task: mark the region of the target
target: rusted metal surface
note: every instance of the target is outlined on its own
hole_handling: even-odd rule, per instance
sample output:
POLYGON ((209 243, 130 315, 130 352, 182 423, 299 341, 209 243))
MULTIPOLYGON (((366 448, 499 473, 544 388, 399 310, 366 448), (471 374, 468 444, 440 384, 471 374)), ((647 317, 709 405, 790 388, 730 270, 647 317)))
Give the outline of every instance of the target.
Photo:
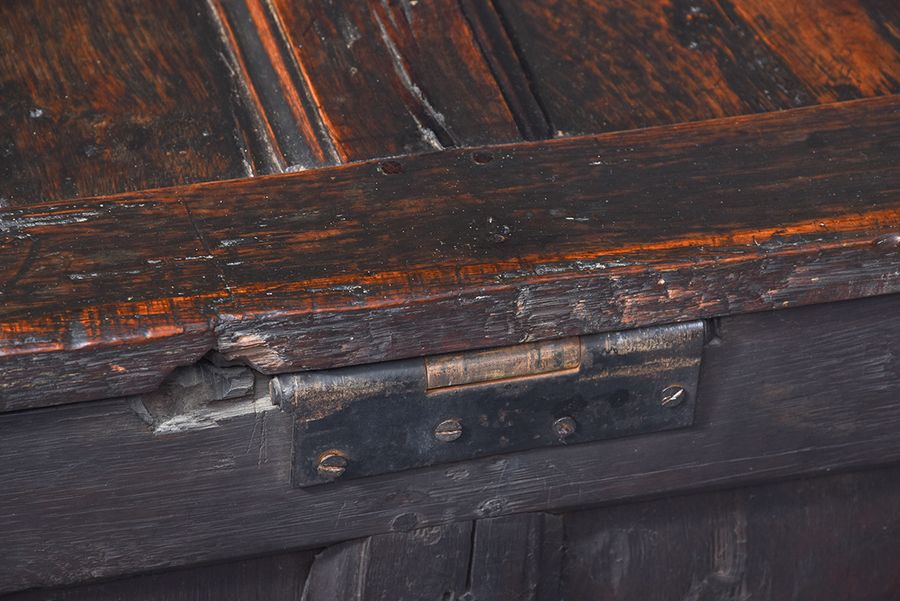
POLYGON ((274 377, 271 388, 273 400, 295 416, 293 479, 296 486, 305 487, 334 480, 333 471, 322 471, 323 457, 341 456, 341 480, 351 479, 500 454, 553 446, 594 442, 611 438, 691 426, 705 330, 700 321, 462 354, 274 377))

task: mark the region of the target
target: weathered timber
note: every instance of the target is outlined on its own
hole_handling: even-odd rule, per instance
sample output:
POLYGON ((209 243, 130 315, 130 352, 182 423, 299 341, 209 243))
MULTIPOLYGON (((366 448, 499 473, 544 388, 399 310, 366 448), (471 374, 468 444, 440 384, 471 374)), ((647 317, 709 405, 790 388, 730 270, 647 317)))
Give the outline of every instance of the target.
POLYGON ((304 601, 397 601, 423 599, 459 599, 466 588, 472 540, 473 522, 465 521, 447 525, 404 532, 386 534, 350 541, 329 547, 317 555, 310 571, 304 601))
MULTIPOLYGON (((366 159, 459 146, 518 141, 522 137, 488 62, 456 0, 390 3, 380 2, 326 3, 273 0, 274 15, 319 110, 341 161, 366 159)), ((252 7, 253 0, 242 0, 252 7)))
POLYGON ((302 601, 305 581, 315 554, 309 551, 226 562, 210 566, 195 567, 156 574, 141 575, 113 581, 83 585, 65 589, 35 590, 3 597, 4 601, 257 601, 302 601))
POLYGON ((306 74, 295 65, 287 43, 279 31, 279 24, 268 3, 261 0, 209 0, 211 15, 223 38, 237 85, 241 87, 243 100, 248 109, 248 116, 252 121, 254 135, 248 140, 256 146, 261 163, 259 171, 275 173, 290 169, 318 167, 339 162, 333 143, 325 128, 310 90, 306 74))
POLYGON ((495 0, 550 124, 556 136, 612 131, 782 109, 900 92, 900 14, 892 0, 803 0, 795 3, 772 0, 537 0, 495 0))
POLYGON ((216 401, 201 415, 185 414, 180 428, 154 429, 135 400, 124 399, 0 415, 0 537, 5 559, 0 565, 2 592, 65 583, 302 547, 316 547, 353 537, 404 531, 464 520, 543 510, 556 511, 677 491, 765 481, 775 478, 900 461, 900 406, 897 401, 900 364, 896 350, 900 334, 900 295, 723 318, 704 353, 694 427, 586 445, 522 453, 305 489, 291 487, 292 419, 265 399, 246 402, 216 401))
MULTIPOLYGON (((385 175, 376 162, 308 173, 93 199, 1 213, 4 267, 2 339, 6 376, 1 383, 5 409, 45 403, 96 397, 96 392, 67 388, 65 398, 31 380, 28 369, 45 352, 60 382, 65 380, 70 355, 87 350, 138 344, 150 350, 192 332, 214 330, 219 351, 269 373, 351 364, 707 316, 891 292, 897 288, 897 247, 888 236, 899 227, 897 101, 891 98, 765 116, 495 149, 490 163, 476 164, 466 151, 427 155, 404 161, 405 172, 385 175), (150 221, 160 225, 166 244, 143 232, 150 221)), ((128 393, 128 372, 97 365, 96 379, 117 375, 107 392, 128 393)))
POLYGON ((598 508, 557 515, 527 513, 390 533, 339 543, 317 553, 297 552, 60 589, 35 590, 3 597, 4 601, 117 601, 121 599, 225 599, 362 601, 367 600, 416 601, 423 599, 573 601, 598 599, 662 601, 675 598, 745 600, 749 594, 765 601, 868 598, 887 599, 900 587, 900 511, 900 468, 893 466, 878 469, 598 508))
POLYGON ((220 45, 202 10, 181 0, 164 0, 138 5, 126 0, 91 0, 76 3, 36 0, 27 2, 2 2, 0 13, 0 209, 26 206, 37 202, 96 195, 247 175, 253 160, 246 152, 241 117, 234 104, 225 65, 219 58, 220 45))
POLYGON ((565 561, 562 598, 573 601, 667 601, 673 599, 695 599, 783 601, 893 599, 900 587, 900 468, 895 467, 803 480, 577 512, 565 516, 565 561))
POLYGON ((0 212, 0 408, 7 410, 146 391, 173 366, 164 351, 206 335, 224 356, 272 373, 341 366, 888 293, 900 290, 898 231, 900 220, 900 98, 891 97, 786 112, 573 139, 498 147, 475 152, 455 150, 384 163, 371 162, 300 173, 88 199, 0 212), (119 360, 140 347, 144 358, 139 381, 133 381, 127 361, 101 364, 75 358, 119 348, 119 360), (35 370, 54 374, 52 385, 35 370))
POLYGON ((473 600, 513 601, 517 600, 540 601, 552 601, 561 599, 561 579, 564 556, 564 524, 562 516, 534 513, 523 514, 478 520, 474 522, 474 532, 469 578, 469 592, 473 600))

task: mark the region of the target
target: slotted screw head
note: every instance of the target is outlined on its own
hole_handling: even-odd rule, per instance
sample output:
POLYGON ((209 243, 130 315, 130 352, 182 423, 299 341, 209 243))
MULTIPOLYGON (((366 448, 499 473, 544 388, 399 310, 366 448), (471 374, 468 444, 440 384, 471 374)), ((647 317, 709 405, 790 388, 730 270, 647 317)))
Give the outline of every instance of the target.
POLYGON ((339 451, 335 450, 331 450, 320 455, 317 467, 319 476, 326 479, 335 479, 339 477, 345 472, 349 461, 345 455, 339 451))
POLYGON ((559 439, 564 439, 570 436, 575 432, 577 425, 574 419, 568 416, 557 418, 553 423, 553 429, 559 439))
POLYGON ((435 428, 433 433, 435 438, 439 441, 444 442, 449 442, 454 441, 460 438, 462 434, 462 424, 458 418, 450 418, 439 423, 435 428))
POLYGON ((664 389, 661 394, 660 402, 663 407, 675 407, 681 404, 687 397, 687 391, 682 387, 675 384, 664 389))

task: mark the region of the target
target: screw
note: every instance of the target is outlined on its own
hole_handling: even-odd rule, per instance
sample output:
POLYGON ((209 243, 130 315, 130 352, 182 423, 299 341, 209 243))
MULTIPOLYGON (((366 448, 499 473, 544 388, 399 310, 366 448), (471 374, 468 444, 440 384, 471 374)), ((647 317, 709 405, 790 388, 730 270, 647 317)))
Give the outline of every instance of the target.
POLYGON ((320 477, 331 480, 339 478, 345 471, 348 464, 348 459, 341 451, 335 450, 330 450, 320 455, 317 467, 317 471, 320 477))
POLYGON ((576 421, 571 417, 565 416, 555 420, 553 423, 553 429, 559 439, 565 439, 572 435, 576 429, 576 421))
POLYGON ((680 405, 687 397, 687 392, 683 387, 676 385, 666 387, 662 392, 660 402, 662 406, 671 408, 680 405))
POLYGON ((462 434, 462 426, 460 420, 457 418, 450 418, 439 423, 435 428, 433 433, 435 438, 439 441, 444 442, 451 442, 460 438, 462 434))

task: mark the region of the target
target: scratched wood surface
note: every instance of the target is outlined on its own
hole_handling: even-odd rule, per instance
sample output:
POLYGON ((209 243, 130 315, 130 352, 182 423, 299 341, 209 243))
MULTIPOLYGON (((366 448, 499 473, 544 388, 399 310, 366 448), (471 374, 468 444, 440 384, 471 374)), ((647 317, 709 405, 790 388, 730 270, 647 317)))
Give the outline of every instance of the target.
POLYGON ((54 585, 306 547, 312 548, 363 536, 401 532, 456 522, 537 511, 560 511, 681 491, 755 483, 798 475, 900 462, 900 405, 896 402, 900 368, 896 349, 900 334, 900 295, 721 318, 715 328, 716 336, 704 350, 694 427, 683 430, 485 459, 305 489, 290 486, 292 421, 267 399, 229 403, 222 401, 180 413, 175 427, 147 422, 146 409, 152 400, 119 399, 5 414, 0 417, 0 530, 4 561, 0 561, 0 592, 54 585))
POLYGON ((142 6, 126 0, 90 0, 85 2, 17 1, 0 3, 0 208, 24 206, 38 202, 248 175, 242 138, 246 135, 230 100, 231 86, 225 66, 218 56, 218 42, 204 12, 184 1, 163 0, 142 6))
POLYGON ((249 139, 259 158, 258 172, 271 173, 300 168, 313 168, 341 161, 319 111, 317 99, 309 84, 308 74, 294 62, 287 41, 279 33, 280 27, 267 2, 260 0, 211 0, 209 4, 214 22, 224 40, 229 63, 243 85, 241 92, 256 134, 249 139))
POLYGON ((317 552, 297 552, 61 589, 48 589, 4 596, 4 601, 116 601, 130 599, 277 601, 418 601, 424 599, 521 600, 540 601, 611 599, 617 601, 692 599, 803 601, 809 599, 854 600, 865 594, 867 599, 890 599, 900 587, 900 484, 900 469, 893 467, 598 508, 557 515, 527 513, 378 535, 339 543, 317 552))
POLYGON ((900 99, 889 97, 808 109, 572 139, 428 154, 403 160, 364 163, 300 173, 88 199, 0 212, 0 365, 9 376, 0 381, 0 404, 5 410, 141 392, 178 363, 193 362, 206 346, 269 373, 348 365, 706 317, 897 292, 900 247, 900 99), (118 348, 121 362, 95 361, 89 355, 118 348), (180 344, 189 350, 181 360, 167 351, 180 344), (144 365, 133 376, 135 350, 144 365))
POLYGON ((564 600, 663 601, 674 599, 759 600, 776 601, 894 599, 900 589, 900 505, 899 468, 891 468, 762 486, 712 494, 687 496, 568 514, 565 519, 566 562, 563 570, 564 600))
POLYGON ((762 0, 496 0, 500 10, 555 135, 591 133, 786 109, 800 106, 900 92, 900 15, 894 0, 805 0, 793 2, 762 0))
POLYGON ((304 74, 341 159, 345 161, 429 151, 453 146, 508 142, 521 139, 515 119, 458 3, 444 0, 433 2, 366 2, 340 3, 275 0, 273 4, 295 59, 304 74))

